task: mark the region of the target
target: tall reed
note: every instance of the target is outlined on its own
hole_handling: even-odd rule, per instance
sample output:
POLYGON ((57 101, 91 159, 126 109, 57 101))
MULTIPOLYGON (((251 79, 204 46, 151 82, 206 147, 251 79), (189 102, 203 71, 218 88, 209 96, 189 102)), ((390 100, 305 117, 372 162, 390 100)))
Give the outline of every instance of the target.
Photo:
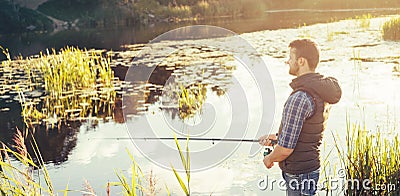
POLYGON ((380 132, 373 133, 365 128, 367 127, 356 124, 351 124, 348 119, 347 122, 346 149, 341 148, 340 139, 335 137, 335 145, 337 149, 341 163, 345 169, 347 179, 354 180, 358 180, 360 186, 354 186, 354 183, 348 182, 346 185, 345 195, 400 195, 400 154, 398 153, 400 149, 399 134, 393 135, 386 137, 380 132), (362 186, 364 181, 367 186, 362 186))
MULTIPOLYGON (((50 124, 55 124, 60 121, 80 118, 107 112, 110 117, 116 96, 116 92, 114 88, 114 75, 110 65, 111 60, 110 56, 104 57, 100 51, 93 51, 83 50, 73 47, 66 47, 57 52, 52 48, 52 52, 46 51, 45 55, 42 51, 38 57, 30 57, 25 60, 23 64, 24 71, 28 73, 29 81, 44 83, 45 97, 42 97, 43 102, 39 103, 20 99, 21 105, 23 109, 22 114, 27 123, 39 123, 43 120, 50 124), (33 74, 36 70, 38 74, 33 78, 33 74)), ((23 94, 23 90, 18 93, 23 94)), ((42 89, 35 89, 40 91, 42 89)))
POLYGON ((358 25, 358 27, 366 29, 370 27, 370 20, 372 17, 372 16, 369 12, 368 14, 364 14, 360 16, 357 16, 355 17, 357 25, 358 25))
POLYGON ((114 182, 108 183, 107 188, 107 192, 109 196, 110 194, 110 186, 116 186, 121 187, 123 195, 128 196, 144 195, 151 196, 156 196, 155 179, 152 172, 153 171, 151 171, 147 181, 146 180, 142 170, 139 165, 136 161, 131 153, 127 150, 127 152, 132 162, 131 167, 131 171, 132 175, 130 181, 130 183, 128 179, 122 172, 116 172, 116 174, 119 180, 119 182, 114 182), (145 180, 148 184, 149 185, 145 185, 145 180))
MULTIPOLYGON (((55 191, 50 176, 50 175, 40 154, 39 149, 34 139, 31 144, 34 149, 34 156, 36 161, 34 161, 32 156, 28 152, 25 138, 23 133, 17 129, 17 132, 14 137, 14 149, 9 148, 4 143, 0 149, 0 195, 19 195, 26 196, 53 195, 57 195, 57 192, 61 192, 65 196, 69 193, 76 193, 86 195, 96 195, 94 190, 86 179, 84 185, 84 190, 74 190, 69 188, 68 183, 64 190, 55 191), (12 161, 12 159, 10 155, 12 155, 20 164, 12 161), (41 184, 40 179, 44 179, 45 184, 41 184), (36 176, 33 171, 38 171, 36 176)), ((151 171, 148 180, 148 185, 144 185, 145 177, 140 167, 131 153, 127 151, 132 162, 131 169, 132 175, 130 180, 121 172, 115 172, 120 182, 107 182, 107 195, 112 195, 110 188, 112 186, 120 187, 123 194, 128 196, 145 195, 152 196, 156 195, 155 179, 151 171)), ((169 192, 168 187, 166 192, 169 192)))
POLYGON ((187 88, 182 85, 180 85, 180 91, 178 92, 179 96, 178 100, 179 106, 179 115, 181 119, 186 119, 194 116, 197 112, 201 112, 202 106, 206 98, 206 96, 207 90, 206 85, 200 83, 198 84, 187 87, 187 88))
POLYGON ((14 138, 16 152, 3 144, 0 150, 2 154, 0 161, 0 191, 2 195, 27 195, 31 196, 42 195, 54 195, 55 193, 49 174, 39 153, 38 148, 35 142, 31 143, 34 147, 35 156, 39 163, 35 163, 29 153, 27 153, 27 149, 25 144, 25 140, 22 133, 17 128, 17 132, 14 138), (40 179, 40 172, 45 181, 45 187, 39 182, 35 182, 35 177, 32 169, 37 169, 40 179), (12 163, 9 154, 11 154, 23 165, 21 166, 12 163))
POLYGON ((144 176, 141 169, 140 168, 129 151, 127 151, 132 161, 131 170, 132 174, 130 182, 130 184, 128 180, 122 172, 116 172, 116 174, 119 180, 119 182, 110 183, 111 186, 118 186, 122 187, 123 193, 123 195, 128 196, 135 196, 139 194, 137 193, 143 193, 144 187, 140 184, 142 184, 142 180, 144 176))
POLYGON ((397 41, 400 40, 400 17, 394 18, 394 17, 387 21, 385 22, 382 27, 382 31, 383 39, 386 40, 393 40, 397 41))
POLYGON ((179 152, 182 164, 184 167, 186 175, 186 185, 183 180, 178 173, 174 167, 174 166, 171 165, 171 166, 176 178, 178 181, 180 185, 182 190, 184 191, 185 195, 189 196, 191 194, 190 189, 190 172, 190 153, 188 144, 189 142, 189 137, 187 138, 186 145, 186 158, 185 156, 176 137, 176 135, 174 135, 175 143, 179 152))

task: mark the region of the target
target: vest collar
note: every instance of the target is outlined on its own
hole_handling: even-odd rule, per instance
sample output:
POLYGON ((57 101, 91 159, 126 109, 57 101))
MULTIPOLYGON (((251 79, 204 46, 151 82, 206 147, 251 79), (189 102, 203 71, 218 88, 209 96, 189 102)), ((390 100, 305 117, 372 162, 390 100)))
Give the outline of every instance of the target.
POLYGON ((311 81, 309 80, 311 80, 323 77, 318 73, 306 73, 293 79, 291 83, 290 84, 291 88, 294 90, 304 86, 311 81))

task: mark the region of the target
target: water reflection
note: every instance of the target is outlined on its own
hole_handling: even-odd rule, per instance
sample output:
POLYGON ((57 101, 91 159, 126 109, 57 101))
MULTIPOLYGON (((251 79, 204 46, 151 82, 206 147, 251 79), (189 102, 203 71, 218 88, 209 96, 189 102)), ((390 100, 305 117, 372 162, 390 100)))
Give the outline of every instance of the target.
MULTIPOLYGON (((128 46, 126 51, 115 52, 111 65, 116 76, 113 86, 116 91, 116 99, 112 101, 102 101, 101 96, 97 99, 96 91, 88 92, 82 92, 76 96, 65 94, 65 106, 72 102, 82 108, 63 111, 64 118, 55 117, 55 119, 48 118, 43 121, 37 119, 27 127, 21 114, 25 109, 49 110, 58 115, 60 100, 50 101, 41 84, 40 73, 30 72, 16 66, 8 70, 0 69, 0 81, 3 85, 0 100, 0 122, 0 139, 8 145, 13 145, 12 139, 17 128, 21 130, 29 130, 30 134, 26 140, 29 154, 35 155, 31 144, 33 138, 37 141, 44 163, 60 164, 68 160, 68 157, 77 144, 77 136, 84 124, 90 132, 100 124, 111 120, 117 123, 125 123, 124 112, 129 117, 135 118, 147 113, 150 107, 157 107, 160 112, 164 112, 174 120, 180 120, 193 117, 200 112, 208 91, 213 92, 219 96, 224 95, 229 86, 233 70, 236 68, 228 63, 233 59, 229 54, 225 54, 215 49, 189 45, 187 50, 182 50, 168 56, 158 65, 151 64, 156 57, 149 58, 131 62, 144 45, 128 46), (123 80, 129 66, 138 66, 134 81, 127 82, 123 80), (150 69, 149 65, 156 66, 149 79, 143 77, 144 73, 150 69), (25 104, 20 104, 21 94, 25 100, 25 104), (35 82, 27 82, 33 78, 35 82), (94 105, 91 111, 87 109, 94 105), (50 120, 56 120, 50 124, 50 120), (19 91, 15 90, 18 85, 19 91), (124 105, 121 103, 124 98, 124 105)), ((18 62, 23 64, 23 60, 18 62)))
POLYGON ((44 162, 49 163, 60 164, 68 160, 68 157, 70 153, 75 147, 77 143, 77 134, 79 130, 82 123, 78 121, 74 122, 63 123, 60 126, 59 131, 57 130, 46 131, 44 127, 36 127, 36 129, 27 139, 28 143, 28 152, 33 158, 34 152, 34 145, 32 145, 32 137, 34 137, 44 162))
MULTIPOLYGON (((127 93, 123 95, 125 115, 129 119, 148 109, 148 106, 155 105, 160 109, 170 114, 173 120, 177 115, 181 120, 192 116, 199 111, 206 97, 206 93, 208 90, 217 92, 218 95, 223 95, 230 81, 235 66, 227 63, 233 60, 233 56, 217 49, 192 43, 161 42, 150 46, 143 47, 143 54, 136 56, 136 52, 119 54, 133 59, 132 68, 127 71, 125 78, 129 78, 129 82, 133 84, 134 91, 128 88, 124 90, 127 93), (158 54, 146 53, 148 48, 159 51, 158 54), (145 102, 141 101, 144 97, 145 102), (143 91, 136 91, 139 89, 143 91), (144 110, 137 110, 141 108, 144 110)), ((121 59, 116 64, 120 66, 125 64, 121 59)), ((188 37, 192 38, 189 33, 188 37)))

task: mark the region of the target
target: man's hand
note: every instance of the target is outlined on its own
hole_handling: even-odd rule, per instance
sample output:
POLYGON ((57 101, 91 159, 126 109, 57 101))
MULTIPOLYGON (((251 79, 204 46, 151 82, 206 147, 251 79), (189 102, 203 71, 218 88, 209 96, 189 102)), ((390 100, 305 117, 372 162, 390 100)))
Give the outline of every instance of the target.
POLYGON ((271 161, 270 156, 271 155, 266 155, 268 156, 265 156, 263 160, 264 164, 268 170, 269 169, 274 165, 274 162, 271 161))
POLYGON ((259 144, 265 146, 273 146, 272 140, 276 141, 277 139, 277 138, 276 134, 269 134, 271 135, 266 135, 262 136, 257 140, 259 140, 259 144))
POLYGON ((263 161, 265 166, 269 169, 270 168, 274 165, 274 162, 280 162, 284 160, 289 156, 290 156, 294 149, 287 148, 283 147, 278 144, 270 154, 264 157, 263 161))

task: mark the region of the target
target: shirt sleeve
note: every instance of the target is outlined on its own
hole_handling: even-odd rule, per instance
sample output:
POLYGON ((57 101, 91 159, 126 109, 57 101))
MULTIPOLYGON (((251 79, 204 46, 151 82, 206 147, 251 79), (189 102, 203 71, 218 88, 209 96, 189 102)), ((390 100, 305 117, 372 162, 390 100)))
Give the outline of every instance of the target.
POLYGON ((278 145, 287 148, 293 149, 295 148, 305 119, 312 116, 314 108, 313 98, 309 95, 303 91, 297 91, 289 97, 284 106, 281 124, 282 128, 281 134, 279 134, 278 145))

